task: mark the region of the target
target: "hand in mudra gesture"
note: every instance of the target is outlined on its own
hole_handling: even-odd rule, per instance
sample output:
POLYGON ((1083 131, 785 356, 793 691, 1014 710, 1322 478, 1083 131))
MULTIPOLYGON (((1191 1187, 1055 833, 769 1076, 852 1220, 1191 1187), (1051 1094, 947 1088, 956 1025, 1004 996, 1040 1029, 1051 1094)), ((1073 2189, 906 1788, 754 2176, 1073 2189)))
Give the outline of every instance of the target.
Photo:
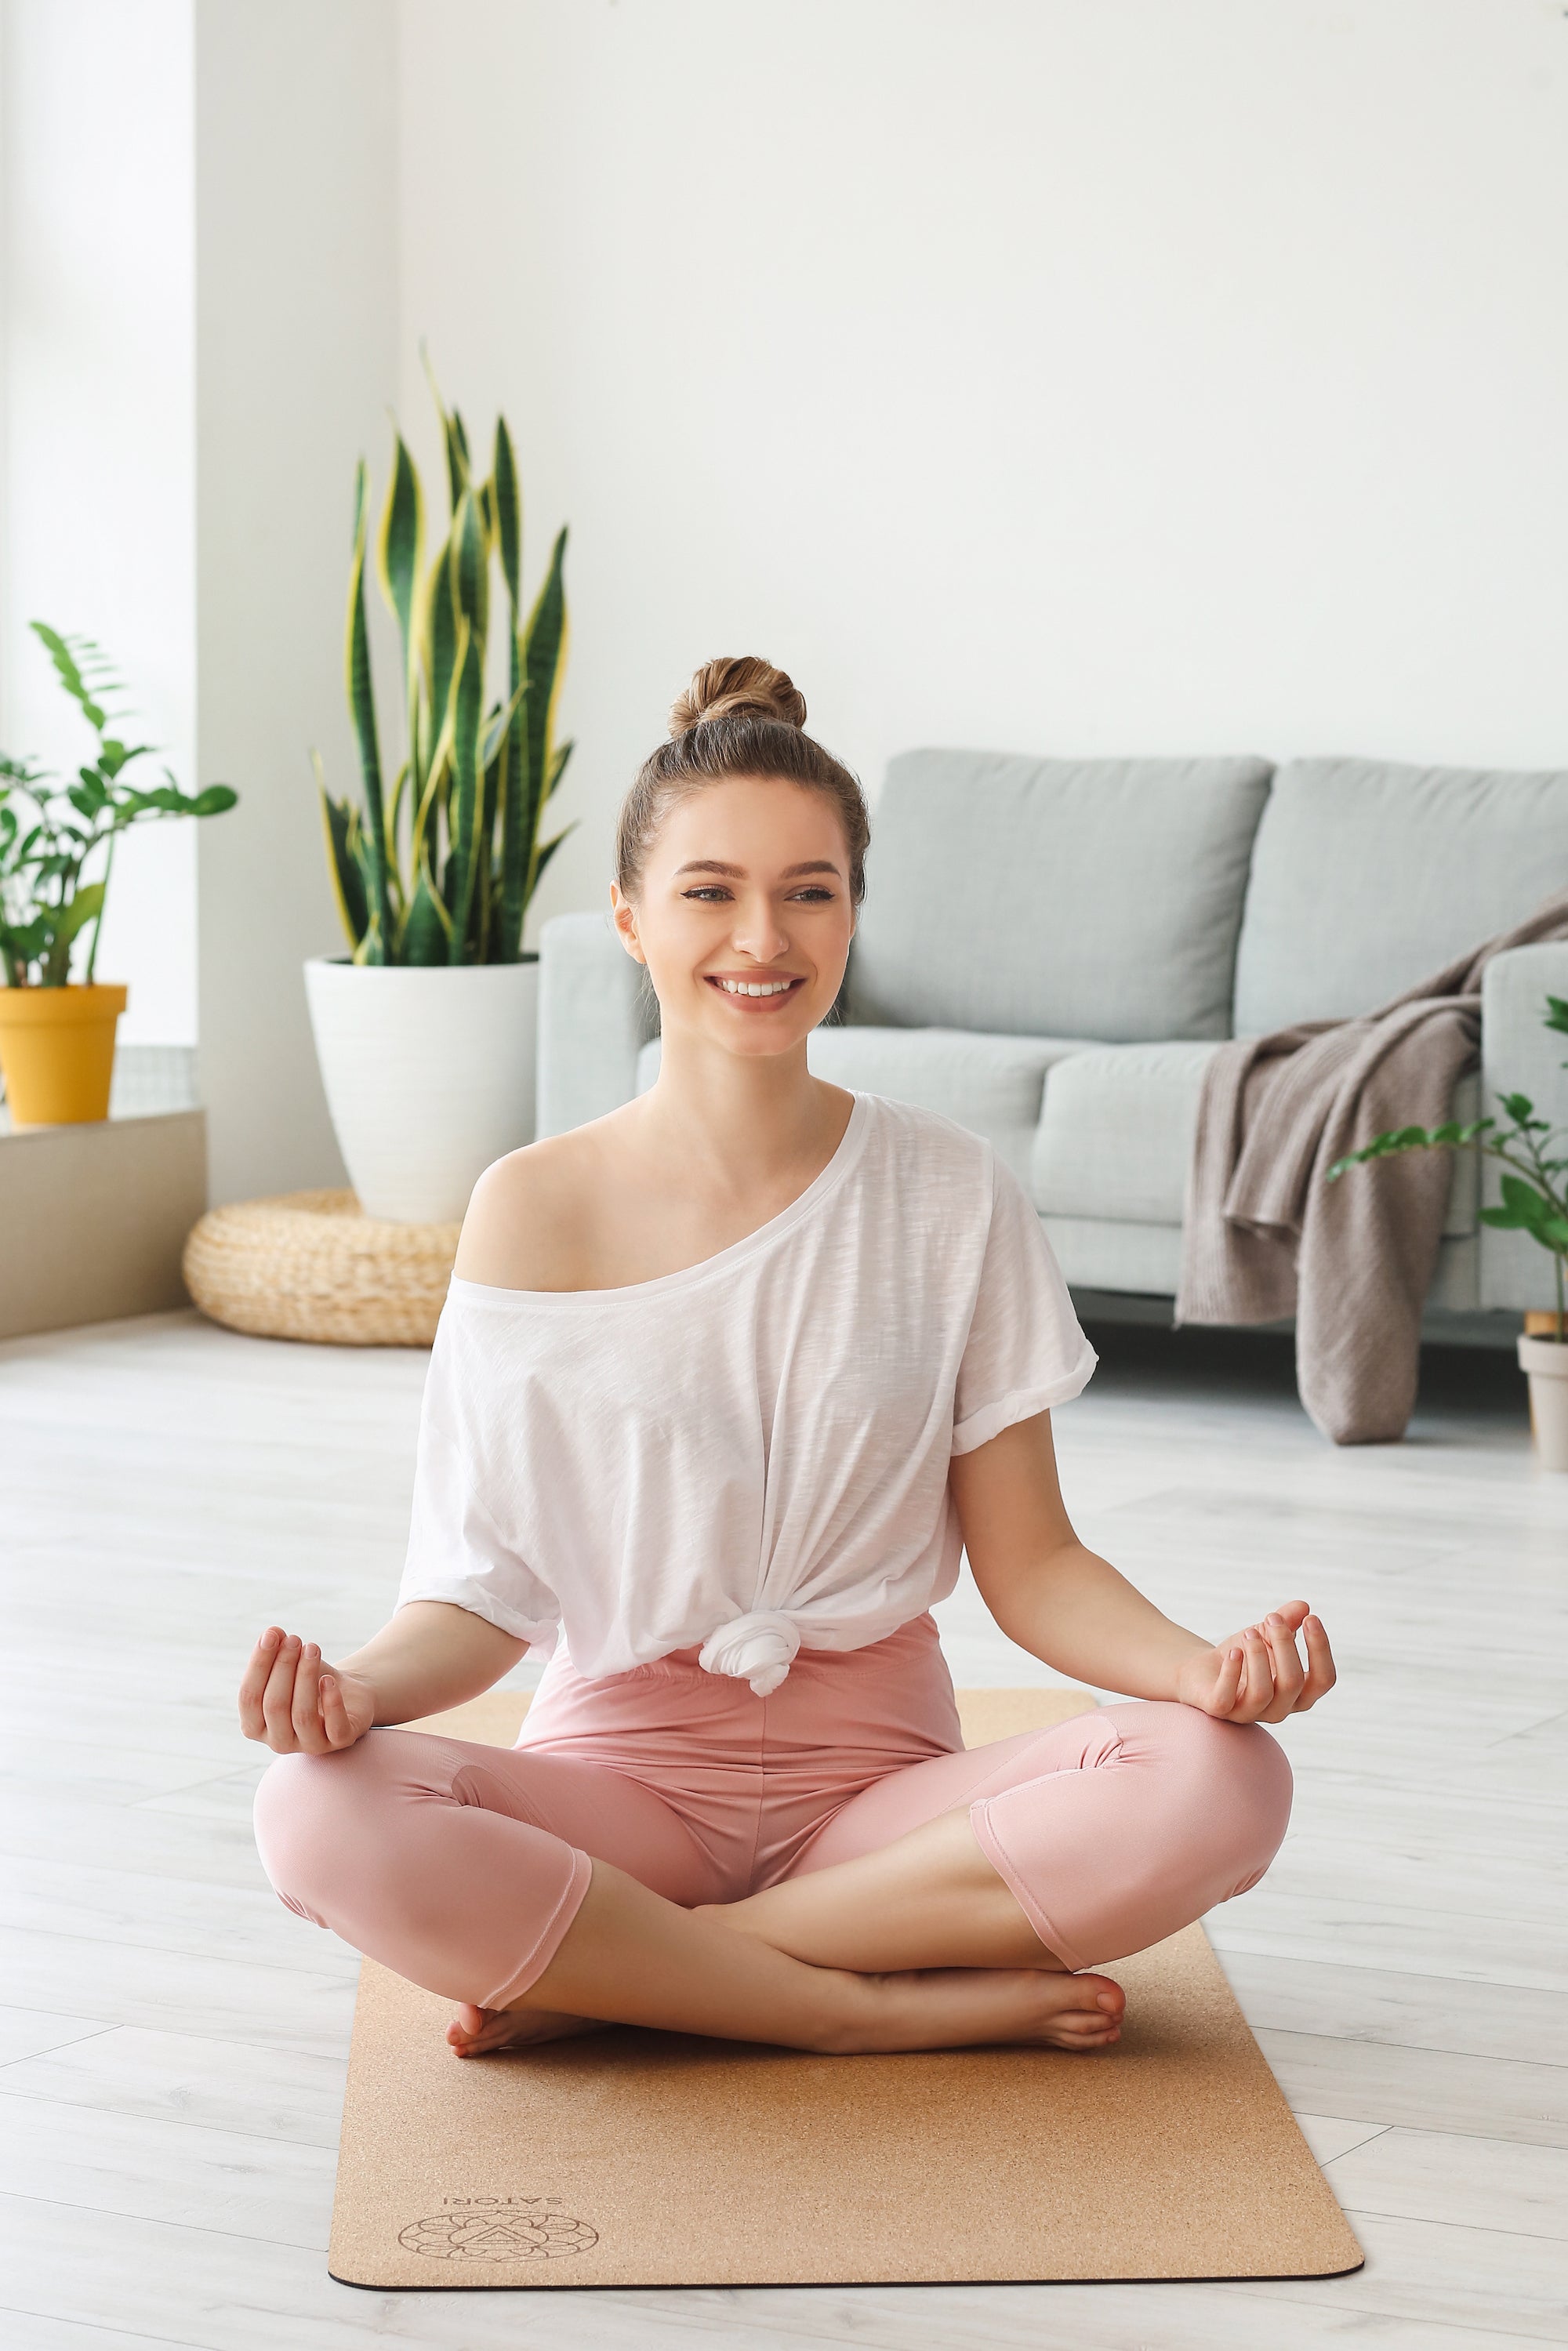
POLYGON ((279 1753, 328 1754, 350 1747, 373 1725, 376 1695, 367 1682, 323 1664, 319 1647, 274 1625, 261 1635, 247 1664, 239 1692, 239 1719, 244 1734, 279 1753))
POLYGON ((1333 1686, 1336 1675, 1327 1634, 1305 1602, 1291 1602, 1239 1633, 1186 1659, 1178 1672, 1177 1698, 1216 1718, 1243 1723, 1281 1721, 1292 1713, 1308 1709, 1333 1686), (1305 1640, 1305 1664, 1297 1646, 1298 1635, 1305 1640))

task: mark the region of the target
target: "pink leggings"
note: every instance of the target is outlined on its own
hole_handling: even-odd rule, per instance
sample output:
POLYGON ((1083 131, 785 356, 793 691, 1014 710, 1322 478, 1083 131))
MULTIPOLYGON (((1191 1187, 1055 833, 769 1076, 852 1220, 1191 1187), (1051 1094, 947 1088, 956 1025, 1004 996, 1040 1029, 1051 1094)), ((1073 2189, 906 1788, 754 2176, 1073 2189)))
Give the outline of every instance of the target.
POLYGON ((1110 1962, 1163 1938, 1260 1879, 1284 1836, 1292 1784, 1286 1756, 1264 1729, 1222 1724, 1180 1703, 1127 1702, 965 1752, 935 1623, 927 1614, 872 1646, 846 1654, 801 1651, 782 1687, 764 1700, 743 1683, 705 1674, 691 1649, 597 1683, 578 1678, 562 1654, 552 1659, 514 1750, 393 1729, 377 1729, 340 1756, 278 1758, 257 1790, 256 1832, 267 1876, 287 1907, 429 1991, 492 2009, 517 2000, 547 1968, 587 1891, 592 1859, 614 1865, 680 1906, 722 1902, 878 1849, 934 1817, 965 1806, 979 1843, 1045 1944, 1071 1970, 1110 1962))

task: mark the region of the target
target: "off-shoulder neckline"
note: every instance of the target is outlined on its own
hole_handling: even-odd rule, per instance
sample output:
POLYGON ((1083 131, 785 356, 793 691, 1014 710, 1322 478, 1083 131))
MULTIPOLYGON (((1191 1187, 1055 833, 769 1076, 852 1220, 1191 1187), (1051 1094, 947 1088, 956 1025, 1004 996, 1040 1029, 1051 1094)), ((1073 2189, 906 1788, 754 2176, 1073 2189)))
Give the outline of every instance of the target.
POLYGON ((453 1275, 448 1296, 461 1303, 504 1311, 525 1306, 533 1311, 567 1311, 642 1301, 693 1286, 727 1272, 773 1243, 815 1210, 841 1183, 862 1155, 876 1096, 851 1088, 853 1097, 850 1116, 834 1153, 804 1190, 774 1217, 722 1250, 693 1265, 634 1284, 580 1290, 540 1290, 480 1283, 453 1275))

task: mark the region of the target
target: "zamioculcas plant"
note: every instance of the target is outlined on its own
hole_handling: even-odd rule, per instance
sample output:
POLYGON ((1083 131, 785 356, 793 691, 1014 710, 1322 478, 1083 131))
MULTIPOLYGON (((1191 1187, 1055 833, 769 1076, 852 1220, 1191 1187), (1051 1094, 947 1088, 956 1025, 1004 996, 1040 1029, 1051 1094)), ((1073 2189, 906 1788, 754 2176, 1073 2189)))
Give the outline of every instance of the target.
POLYGON ((346 652, 347 694, 361 759, 361 805, 329 797, 315 754, 332 876, 354 963, 363 965, 467 965, 518 962, 526 909, 549 861, 572 826, 540 842, 541 814, 560 782, 572 746, 554 743, 554 718, 568 637, 563 569, 567 530, 559 532, 542 585, 525 621, 521 605, 522 496, 507 422, 497 419, 490 476, 476 480, 462 416, 446 409, 432 379, 444 434, 449 498, 448 533, 428 572, 423 569, 423 499, 418 473, 400 434, 374 551, 378 580, 400 633, 406 751, 389 789, 384 785, 364 609, 370 489, 364 461, 357 468, 346 652), (492 561, 497 556, 506 606, 507 694, 485 706, 492 561))
MULTIPOLYGON (((1412 1126, 1382 1134, 1365 1146, 1340 1159, 1328 1171, 1328 1180, 1333 1181, 1354 1165, 1414 1149, 1457 1149, 1474 1144, 1511 1171, 1500 1177, 1501 1206, 1479 1210, 1480 1220, 1491 1227, 1525 1231, 1553 1256, 1557 1342, 1566 1340, 1564 1267, 1568 1262, 1568 1155, 1551 1155, 1568 1142, 1568 1128, 1553 1129, 1550 1121, 1539 1116, 1530 1097, 1515 1092, 1497 1096, 1510 1123, 1502 1125, 1491 1115, 1467 1123, 1450 1122, 1431 1130, 1412 1126)), ((1545 1027, 1568 1035, 1568 999, 1547 996, 1545 1027)))
POLYGON ((68 780, 45 774, 26 762, 0 757, 0 962, 9 987, 66 987, 78 939, 90 925, 84 984, 93 985, 99 932, 117 840, 133 824, 170 817, 208 817, 234 808, 238 795, 226 785, 213 785, 193 795, 183 794, 166 768, 162 783, 143 788, 130 778, 134 764, 151 755, 152 747, 123 740, 118 716, 106 706, 125 691, 108 661, 93 642, 34 621, 30 625, 47 651, 63 688, 78 707, 97 739, 93 753, 68 780))

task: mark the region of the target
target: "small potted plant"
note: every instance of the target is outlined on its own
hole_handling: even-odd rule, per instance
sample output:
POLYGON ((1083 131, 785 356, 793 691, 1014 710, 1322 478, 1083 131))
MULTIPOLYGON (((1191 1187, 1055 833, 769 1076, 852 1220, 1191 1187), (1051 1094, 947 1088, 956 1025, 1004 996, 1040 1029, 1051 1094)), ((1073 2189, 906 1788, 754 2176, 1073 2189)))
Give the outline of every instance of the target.
POLYGON ((561 779, 572 746, 554 742, 554 717, 567 642, 561 529, 530 611, 521 606, 521 496, 507 422, 497 420, 490 475, 477 478, 461 415, 447 412, 432 381, 444 433, 450 507, 446 537, 427 573, 423 568, 423 501, 419 475, 399 434, 375 549, 377 577, 400 633, 406 748, 388 788, 372 693, 365 603, 370 483, 362 460, 357 473, 347 635, 347 691, 361 770, 359 805, 321 794, 329 863, 350 954, 307 962, 307 992, 328 1104, 350 1179, 365 1213, 399 1222, 447 1222, 462 1217, 474 1180, 488 1163, 532 1138, 538 957, 522 948, 523 920, 536 886, 570 825, 541 842, 540 817, 561 779), (505 611, 505 697, 487 701, 486 677, 493 564, 498 561, 505 611))
POLYGON ((64 689, 80 709, 97 738, 95 753, 68 781, 0 756, 0 956, 5 985, 0 988, 0 1067, 14 1126, 93 1122, 107 1118, 118 1019, 127 1002, 127 987, 95 979, 99 940, 116 841, 134 823, 171 817, 207 817, 233 808, 238 796, 227 786, 214 785, 189 797, 164 768, 164 783, 144 789, 128 779, 128 772, 152 747, 126 743, 107 704, 123 691, 100 650, 86 637, 66 636, 37 620, 29 624, 48 652, 64 689), (86 972, 73 982, 70 966, 87 934, 86 972))
MULTIPOLYGON (((1568 1128, 1554 1129, 1524 1094, 1498 1095, 1507 1125, 1490 1115, 1469 1123, 1452 1122, 1431 1130, 1413 1126, 1386 1133, 1335 1163, 1327 1173, 1333 1182, 1353 1165, 1413 1149, 1453 1149, 1474 1144, 1509 1170, 1500 1178, 1501 1206, 1480 1209, 1480 1219, 1493 1228, 1525 1231, 1552 1255, 1555 1290, 1554 1327, 1548 1332, 1523 1333, 1518 1340, 1519 1361, 1529 1377, 1532 1417, 1542 1465, 1551 1470, 1568 1471, 1568 1321, 1565 1317, 1565 1268, 1568 1264, 1568 1155, 1552 1155, 1568 1145, 1568 1128)), ((1546 1028, 1568 1035, 1568 999, 1547 996, 1546 1028)))

